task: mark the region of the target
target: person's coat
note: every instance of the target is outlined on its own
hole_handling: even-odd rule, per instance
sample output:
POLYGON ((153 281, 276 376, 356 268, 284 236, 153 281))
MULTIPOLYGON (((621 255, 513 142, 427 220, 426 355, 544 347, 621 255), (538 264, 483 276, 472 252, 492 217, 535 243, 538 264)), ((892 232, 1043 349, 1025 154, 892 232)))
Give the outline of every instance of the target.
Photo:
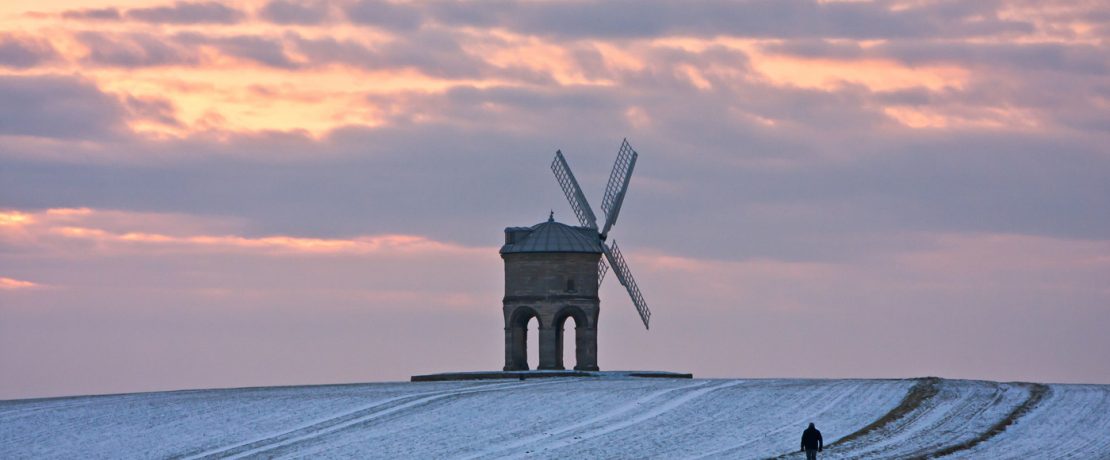
POLYGON ((823 450, 823 440, 820 431, 816 429, 814 424, 810 423, 808 428, 803 433, 801 440, 801 448, 804 450, 823 450))

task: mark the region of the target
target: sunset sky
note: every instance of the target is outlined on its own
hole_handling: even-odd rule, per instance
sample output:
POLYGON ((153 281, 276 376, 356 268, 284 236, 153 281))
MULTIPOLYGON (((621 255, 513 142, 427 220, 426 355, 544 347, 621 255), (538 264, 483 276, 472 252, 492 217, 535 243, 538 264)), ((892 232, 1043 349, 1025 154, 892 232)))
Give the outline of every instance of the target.
POLYGON ((600 368, 684 371, 703 377, 940 377, 1110 384, 1110 33, 1110 8, 1104 0, 708 1, 497 0, 468 2, 310 1, 167 2, 124 0, 0 1, 0 399, 193 388, 401 380, 418 373, 499 369, 503 364, 502 267, 498 252, 505 227, 575 219, 548 167, 556 149, 562 149, 596 209, 622 137, 641 153, 620 220, 613 231, 653 311, 652 330, 645 331, 626 294, 611 276, 603 285, 599 340, 600 368))

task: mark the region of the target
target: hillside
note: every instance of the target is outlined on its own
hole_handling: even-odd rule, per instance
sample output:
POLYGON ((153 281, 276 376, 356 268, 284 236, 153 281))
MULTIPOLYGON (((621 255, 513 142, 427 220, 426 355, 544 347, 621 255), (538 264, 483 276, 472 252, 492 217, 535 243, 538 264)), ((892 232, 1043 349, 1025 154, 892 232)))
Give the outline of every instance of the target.
POLYGON ((576 378, 465 382, 397 383, 185 391, 0 402, 0 458, 239 458, 243 457, 512 458, 805 458, 796 451, 801 430, 812 420, 823 431, 828 446, 821 458, 1110 458, 1110 385, 1049 385, 937 379, 878 380, 704 380, 576 378))

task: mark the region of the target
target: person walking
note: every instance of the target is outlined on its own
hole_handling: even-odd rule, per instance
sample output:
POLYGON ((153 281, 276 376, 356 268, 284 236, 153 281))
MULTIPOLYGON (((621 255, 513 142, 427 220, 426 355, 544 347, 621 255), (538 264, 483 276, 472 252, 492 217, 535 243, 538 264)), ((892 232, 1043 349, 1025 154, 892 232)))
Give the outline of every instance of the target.
POLYGON ((805 452, 807 460, 816 460, 817 456, 817 453, 823 451, 823 440, 820 431, 816 429, 814 423, 810 423, 808 427, 803 433, 801 440, 801 450, 805 452))

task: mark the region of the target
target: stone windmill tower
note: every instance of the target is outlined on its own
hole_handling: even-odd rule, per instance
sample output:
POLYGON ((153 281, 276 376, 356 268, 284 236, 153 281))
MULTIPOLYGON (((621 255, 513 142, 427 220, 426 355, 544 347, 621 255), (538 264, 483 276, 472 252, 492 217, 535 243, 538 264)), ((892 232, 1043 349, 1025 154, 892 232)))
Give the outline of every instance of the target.
POLYGON ((607 259, 620 283, 625 286, 645 326, 649 326, 650 312, 615 242, 606 243, 608 233, 616 221, 638 155, 625 140, 622 144, 607 186, 602 206, 606 214, 605 226, 599 231, 595 216, 561 152, 557 152, 551 167, 580 222, 580 226, 572 226, 553 221, 553 214, 547 221, 530 227, 510 227, 505 229, 505 245, 499 250, 505 263, 505 295, 503 301, 505 328, 505 371, 528 370, 527 353, 527 324, 533 317, 539 321, 539 370, 563 370, 564 327, 568 318, 573 318, 575 325, 576 370, 591 371, 599 370, 597 363, 597 327, 600 308, 598 289, 608 269, 607 259))

